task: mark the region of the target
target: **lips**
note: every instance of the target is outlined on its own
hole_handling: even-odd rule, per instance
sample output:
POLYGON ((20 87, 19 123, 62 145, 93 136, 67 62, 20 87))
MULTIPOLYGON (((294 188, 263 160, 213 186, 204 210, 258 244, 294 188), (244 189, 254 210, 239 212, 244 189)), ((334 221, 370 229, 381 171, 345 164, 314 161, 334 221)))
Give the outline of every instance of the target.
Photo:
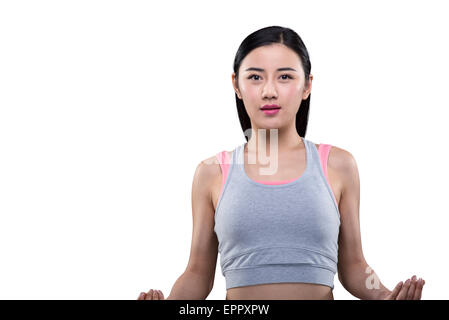
POLYGON ((269 109, 263 110, 260 111, 264 112, 265 115, 274 115, 278 113, 280 109, 280 108, 276 109, 272 109, 268 110, 269 109))
POLYGON ((259 109, 264 110, 273 110, 280 109, 281 107, 277 105, 265 105, 259 109))

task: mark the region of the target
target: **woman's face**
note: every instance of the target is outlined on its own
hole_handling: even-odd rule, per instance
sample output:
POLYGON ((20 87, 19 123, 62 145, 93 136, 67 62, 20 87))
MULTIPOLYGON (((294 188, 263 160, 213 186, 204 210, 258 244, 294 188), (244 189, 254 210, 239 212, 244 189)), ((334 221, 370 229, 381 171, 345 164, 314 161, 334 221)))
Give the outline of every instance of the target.
POLYGON ((232 76, 233 85, 238 97, 243 100, 247 112, 251 120, 253 127, 269 129, 280 128, 290 125, 296 118, 296 114, 303 99, 307 99, 311 89, 312 75, 310 75, 309 85, 305 89, 305 76, 300 59, 294 51, 282 44, 273 44, 271 45, 259 47, 251 51, 242 61, 239 71, 239 79, 236 80, 234 72, 232 76), (277 105, 281 107, 276 113, 270 112, 264 112, 260 108, 266 105, 277 105), (238 80, 238 86, 235 84, 238 80))

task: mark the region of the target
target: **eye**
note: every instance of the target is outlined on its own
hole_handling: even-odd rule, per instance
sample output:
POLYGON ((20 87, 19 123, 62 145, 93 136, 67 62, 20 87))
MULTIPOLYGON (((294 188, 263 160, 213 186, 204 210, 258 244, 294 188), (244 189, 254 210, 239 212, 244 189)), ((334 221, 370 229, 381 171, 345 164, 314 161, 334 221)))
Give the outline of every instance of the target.
POLYGON ((254 75, 250 75, 248 78, 248 79, 252 79, 254 76, 259 77, 259 75, 253 74, 254 75))
MULTIPOLYGON (((282 76, 281 74, 281 77, 285 77, 285 76, 289 79, 293 79, 293 77, 291 77, 291 76, 287 74, 283 74, 282 76)), ((255 74, 253 74, 249 76, 248 79, 252 79, 254 77, 259 77, 259 75, 255 74)), ((286 78, 282 78, 282 80, 287 80, 286 78)), ((256 80, 258 79, 253 79, 256 80)))
MULTIPOLYGON (((293 79, 290 75, 286 74, 282 75, 281 76, 281 77, 286 76, 290 79, 293 79)), ((288 79, 284 79, 282 80, 286 80, 288 79)))

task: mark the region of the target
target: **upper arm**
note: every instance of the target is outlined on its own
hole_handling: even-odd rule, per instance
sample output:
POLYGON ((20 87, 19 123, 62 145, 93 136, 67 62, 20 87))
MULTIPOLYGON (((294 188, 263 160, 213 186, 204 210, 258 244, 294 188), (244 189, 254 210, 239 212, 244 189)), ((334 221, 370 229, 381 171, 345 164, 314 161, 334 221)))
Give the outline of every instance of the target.
POLYGON ((195 171, 192 186, 192 211, 193 225, 192 238, 189 261, 186 270, 205 275, 210 282, 211 287, 213 284, 218 252, 218 241, 214 229, 214 210, 211 195, 211 187, 217 178, 217 174, 220 174, 220 170, 219 165, 212 162, 209 157, 209 160, 200 161, 195 171))
POLYGON ((338 269, 339 275, 344 273, 345 267, 357 263, 361 263, 365 262, 361 242, 360 221, 359 217, 360 199, 360 182, 357 164, 352 154, 344 149, 333 147, 334 151, 333 163, 341 181, 342 187, 342 191, 339 205, 340 217, 340 230, 338 242, 339 247, 338 254, 338 269))

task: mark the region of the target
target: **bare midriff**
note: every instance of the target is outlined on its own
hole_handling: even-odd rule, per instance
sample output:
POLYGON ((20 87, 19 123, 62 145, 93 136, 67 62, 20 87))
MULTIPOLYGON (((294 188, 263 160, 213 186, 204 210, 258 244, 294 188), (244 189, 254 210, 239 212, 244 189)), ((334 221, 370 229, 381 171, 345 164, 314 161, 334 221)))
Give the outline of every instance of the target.
POLYGON ((263 284, 231 288, 227 290, 226 300, 334 300, 332 289, 328 286, 316 284, 302 283, 275 283, 271 284, 263 284))

